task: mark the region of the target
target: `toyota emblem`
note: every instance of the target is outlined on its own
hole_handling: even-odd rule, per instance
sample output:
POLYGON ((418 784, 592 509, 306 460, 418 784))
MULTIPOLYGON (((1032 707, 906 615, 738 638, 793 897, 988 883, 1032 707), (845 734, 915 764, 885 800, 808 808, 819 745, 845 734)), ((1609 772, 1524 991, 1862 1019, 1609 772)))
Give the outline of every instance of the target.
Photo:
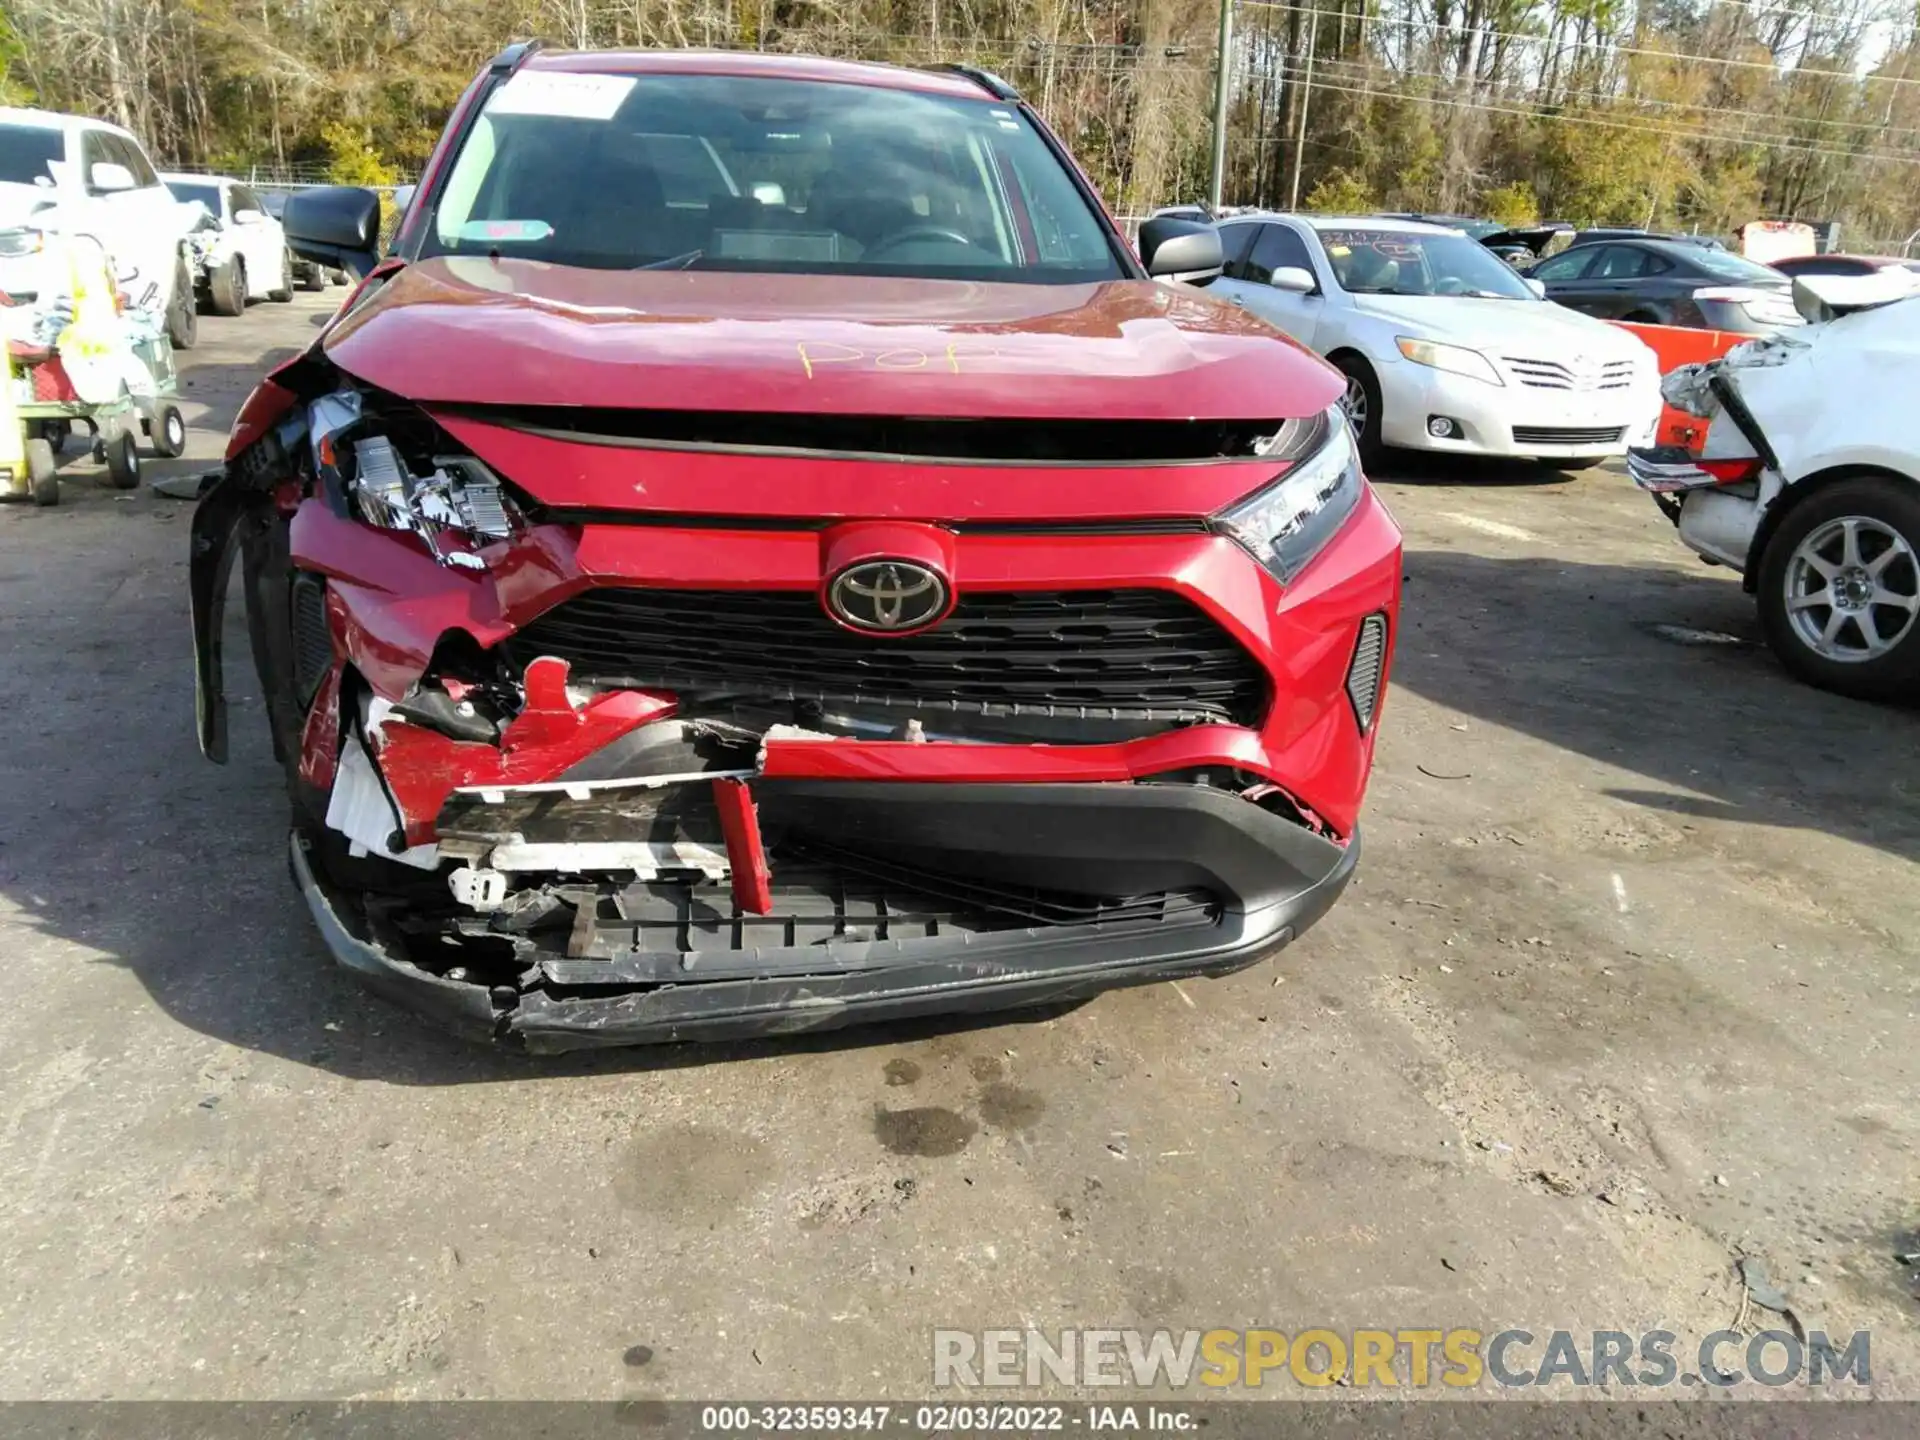
POLYGON ((878 560, 851 565, 835 576, 827 590, 827 606, 833 617, 849 628, 870 633, 896 633, 920 629, 937 621, 947 612, 949 597, 947 582, 938 572, 918 563, 901 560, 878 560))

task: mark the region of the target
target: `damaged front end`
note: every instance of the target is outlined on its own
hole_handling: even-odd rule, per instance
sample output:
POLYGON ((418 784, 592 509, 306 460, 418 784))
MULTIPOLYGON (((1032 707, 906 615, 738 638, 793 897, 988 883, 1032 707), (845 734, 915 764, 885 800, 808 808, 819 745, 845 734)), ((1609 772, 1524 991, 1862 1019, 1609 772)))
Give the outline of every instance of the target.
POLYGON ((1333 631, 1273 613, 1278 590, 1231 536, 1198 525, 1151 521, 1050 573, 946 593, 928 625, 861 635, 827 609, 834 576, 877 618, 921 599, 911 576, 1003 572, 1038 551, 1020 527, 979 537, 953 525, 854 520, 773 525, 561 512, 511 483, 465 443, 472 416, 420 408, 352 380, 316 353, 278 373, 248 402, 225 469, 204 492, 194 519, 191 573, 201 745, 217 761, 228 751, 220 646, 224 597, 236 558, 276 756, 294 805, 291 868, 333 955, 376 989, 465 1033, 534 1050, 818 1029, 870 1019, 1070 1001, 1116 985, 1235 970, 1298 935, 1334 902, 1358 859, 1357 806, 1391 649, 1398 535, 1368 494, 1356 503, 1371 555, 1366 581, 1328 582, 1325 604, 1362 612, 1333 631), (1262 663, 1249 639, 1282 642, 1301 623, 1298 677, 1262 663), (1216 591, 1270 628, 1261 634, 1209 606, 1216 591), (1323 796, 1286 778, 1309 764, 1330 777, 1323 796), (1280 702, 1296 679, 1338 703, 1280 702))

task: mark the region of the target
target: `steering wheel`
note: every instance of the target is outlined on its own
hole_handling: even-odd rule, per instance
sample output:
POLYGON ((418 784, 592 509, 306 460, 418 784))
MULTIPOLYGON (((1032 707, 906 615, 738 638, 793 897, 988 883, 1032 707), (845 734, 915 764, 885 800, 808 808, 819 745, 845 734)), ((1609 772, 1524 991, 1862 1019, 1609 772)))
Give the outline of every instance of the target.
POLYGON ((967 236, 953 229, 931 225, 911 227, 883 237, 863 253, 862 259, 872 259, 886 251, 918 241, 937 240, 973 248, 974 242, 967 236))

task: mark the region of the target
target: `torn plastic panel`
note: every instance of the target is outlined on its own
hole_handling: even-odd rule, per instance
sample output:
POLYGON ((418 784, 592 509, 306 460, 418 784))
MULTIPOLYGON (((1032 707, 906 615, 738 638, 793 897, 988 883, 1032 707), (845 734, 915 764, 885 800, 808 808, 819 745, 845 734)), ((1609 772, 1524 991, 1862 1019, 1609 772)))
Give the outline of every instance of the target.
MULTIPOLYGON (((1234 971, 1292 940, 1333 903, 1357 861, 1358 841, 1340 846, 1211 786, 830 784, 753 781, 748 783, 770 870, 761 908, 741 904, 739 875, 717 876, 718 857, 703 848, 656 870, 524 872, 506 868, 524 857, 553 858, 533 840, 491 846, 484 865, 458 864, 445 881, 424 875, 376 894, 342 887, 330 878, 321 841, 296 834, 292 864, 334 956, 387 995, 468 1032, 534 1051, 828 1028, 866 1020, 1073 999, 1114 985, 1234 971)), ((552 810, 570 832, 613 791, 591 788, 583 801, 556 792, 552 810)), ((670 788, 712 802, 714 779, 687 775, 670 788)), ((680 842, 647 841, 650 856, 680 842)), ((442 841, 444 858, 468 846, 442 841)))

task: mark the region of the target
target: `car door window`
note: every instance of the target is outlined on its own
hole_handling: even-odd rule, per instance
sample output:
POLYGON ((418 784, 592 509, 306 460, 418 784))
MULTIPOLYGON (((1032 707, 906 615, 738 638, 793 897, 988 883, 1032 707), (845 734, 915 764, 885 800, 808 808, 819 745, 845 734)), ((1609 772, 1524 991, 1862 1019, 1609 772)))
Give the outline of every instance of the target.
POLYGON ((118 163, 118 157, 113 154, 108 143, 114 138, 106 132, 88 130, 82 133, 80 155, 83 185, 91 192, 95 187, 93 171, 97 165, 105 163, 118 163))
POLYGON ((265 214, 265 207, 261 199, 255 192, 245 185, 235 184, 228 193, 232 213, 236 214, 245 210, 251 210, 265 214))
POLYGON ((1222 273, 1225 278, 1235 280, 1247 279, 1246 266, 1247 255, 1257 231, 1262 227, 1245 221, 1220 225, 1218 229, 1225 261, 1222 273))
POLYGON ((1593 261, 1595 247, 1577 247, 1562 254, 1539 263, 1529 272, 1530 276, 1543 282, 1569 281, 1582 278, 1593 261))
POLYGON ((1253 283, 1270 284, 1274 271, 1288 267, 1304 269, 1313 274, 1313 268, 1304 243, 1292 229, 1281 224, 1263 224, 1247 259, 1244 278, 1253 283))
POLYGON ((1637 278, 1646 272, 1647 252, 1620 246, 1603 246, 1587 278, 1617 281, 1637 278))
POLYGON ((137 185, 142 188, 159 187, 160 182, 156 171, 138 142, 126 137, 117 137, 125 155, 123 162, 134 175, 137 185))

